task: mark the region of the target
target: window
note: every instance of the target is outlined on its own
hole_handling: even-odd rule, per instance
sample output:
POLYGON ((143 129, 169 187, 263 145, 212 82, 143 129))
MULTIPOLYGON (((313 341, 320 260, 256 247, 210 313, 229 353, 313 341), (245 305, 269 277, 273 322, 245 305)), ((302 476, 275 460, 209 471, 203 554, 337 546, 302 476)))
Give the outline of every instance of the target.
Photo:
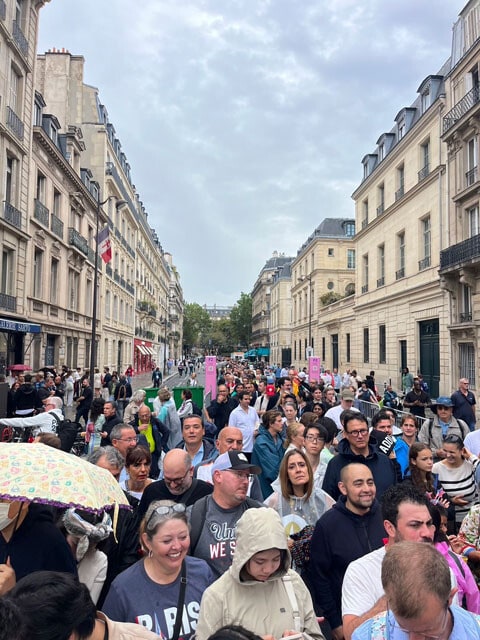
POLYGON ((378 270, 377 287, 383 286, 385 283, 385 248, 383 244, 378 247, 378 270))
POLYGON ((362 293, 364 293, 368 292, 369 267, 369 263, 368 254, 367 254, 362 257, 362 278, 363 282, 362 287, 362 293))
POLYGON ((423 257, 419 264, 419 271, 429 267, 431 262, 431 223, 430 216, 428 216, 421 221, 421 228, 423 245, 422 249, 423 257))
POLYGON ((369 361, 369 328, 365 327, 363 330, 363 359, 364 363, 368 363, 369 361))
POLYGON ((325 362, 326 360, 326 338, 324 337, 322 337, 322 361, 325 362))
POLYGON ((16 167, 17 167, 16 160, 12 157, 7 155, 6 171, 5 182, 5 201, 11 204, 15 204, 15 189, 16 167))
POLYGON ((378 158, 379 162, 383 160, 385 156, 385 145, 383 142, 380 146, 379 144, 378 153, 378 158))
POLYGON ((421 168, 418 174, 419 181, 423 180, 424 178, 428 176, 430 171, 429 167, 430 147, 430 141, 428 140, 420 146, 420 166, 421 168))
POLYGON ((105 295, 105 316, 106 318, 110 318, 111 297, 111 295, 110 290, 106 290, 105 295))
POLYGON ((294 348, 294 360, 296 360, 297 356, 297 344, 295 339, 293 344, 294 348))
POLYGON ((355 249, 348 249, 347 252, 347 269, 355 269, 355 249))
POLYGON ((53 201, 53 213, 56 217, 60 218, 61 216, 61 193, 55 189, 54 188, 53 201))
POLYGON ((480 226, 479 209, 477 205, 467 210, 469 229, 469 237, 474 237, 480 233, 480 226))
POLYGON ((58 293, 59 281, 58 277, 59 271, 59 260, 53 257, 51 261, 50 274, 50 302, 53 304, 57 304, 58 300, 58 293))
POLYGON ((34 258, 33 281, 33 297, 38 298, 42 298, 43 280, 43 261, 44 253, 42 249, 35 247, 34 250, 34 258))
POLYGON ((20 74, 12 66, 10 76, 10 92, 9 105, 12 110, 20 117, 21 101, 21 97, 20 93, 21 89, 21 82, 22 78, 20 74))
POLYGON ((405 234, 406 233, 402 232, 397 235, 398 259, 398 269, 396 272, 396 278, 397 280, 405 276, 405 234))
POLYGON ((472 290, 470 286, 463 284, 461 287, 461 298, 460 303, 461 305, 460 322, 472 322, 472 290))
POLYGON ((91 278, 86 280, 85 301, 85 315, 89 317, 91 317, 92 313, 92 297, 93 287, 91 278))
POLYGON ((348 237, 353 237, 355 234, 355 226, 354 222, 349 222, 345 223, 345 235, 348 237))
POLYGON ((8 295, 14 295, 14 251, 7 248, 3 248, 2 255, 2 262, 1 285, 1 293, 8 295))
POLYGON ((424 113, 429 107, 431 102, 431 98, 430 89, 428 88, 422 93, 421 97, 421 101, 422 113, 424 113))
POLYGON ((377 216, 382 214, 384 212, 385 198, 385 190, 383 182, 382 184, 378 186, 377 193, 377 199, 378 203, 377 210, 377 216))
POLYGON ((405 172, 404 165, 401 165, 401 166, 397 168, 397 190, 395 194, 395 199, 397 200, 404 196, 404 188, 405 172))
POLYGON ((114 320, 118 320, 118 298, 115 294, 113 297, 113 306, 112 315, 114 320))
POLYGON ((379 325, 379 363, 386 364, 386 325, 379 325))
POLYGON ((79 288, 80 284, 80 280, 79 273, 72 269, 69 269, 68 276, 68 308, 73 311, 77 311, 78 309, 79 288))
POLYGON ((50 137, 51 139, 54 143, 56 146, 58 143, 58 128, 56 124, 54 122, 50 121, 50 137))
POLYGON ((471 387, 475 387, 476 383, 475 366, 475 351, 473 343, 459 343, 459 378, 468 378, 471 387))
POLYGON ((363 213, 362 222, 362 228, 366 227, 368 225, 369 207, 368 202, 368 198, 363 201, 362 206, 363 213))
POLYGON ((350 333, 347 333, 346 336, 346 358, 347 362, 350 362, 351 358, 351 337, 350 333))
POLYGON ((403 119, 399 121, 398 126, 398 140, 400 140, 404 137, 406 130, 406 124, 405 119, 403 119))
POLYGON ((68 225, 76 230, 80 233, 81 231, 81 225, 82 219, 80 214, 78 213, 73 209, 71 209, 70 212, 70 225, 68 225))
POLYGON ((332 248, 328 248, 328 255, 329 257, 333 257, 334 255, 334 249, 332 248))
POLYGON ((474 137, 467 141, 466 148, 467 157, 466 168, 466 186, 470 186, 476 182, 478 178, 477 165, 477 158, 478 154, 477 147, 477 139, 474 137))
POLYGON ((46 178, 38 171, 37 175, 36 198, 40 203, 45 204, 46 202, 46 178))

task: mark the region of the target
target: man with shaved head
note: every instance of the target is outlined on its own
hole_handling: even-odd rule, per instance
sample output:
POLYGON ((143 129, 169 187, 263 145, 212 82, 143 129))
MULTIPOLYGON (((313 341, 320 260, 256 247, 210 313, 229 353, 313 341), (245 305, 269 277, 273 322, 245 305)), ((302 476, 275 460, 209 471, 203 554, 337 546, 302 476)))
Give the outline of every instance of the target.
POLYGON ((331 626, 333 640, 339 640, 343 637, 341 603, 343 578, 349 563, 370 552, 381 547, 386 536, 380 506, 376 499, 376 488, 371 470, 366 465, 359 463, 352 463, 342 468, 338 485, 341 495, 336 504, 318 520, 311 540, 311 560, 307 577, 314 599, 322 608, 322 612, 331 626))
POLYGON ((210 494, 213 490, 212 485, 200 479, 193 478, 193 471, 192 460, 189 454, 185 451, 181 449, 173 449, 166 454, 163 463, 163 468, 164 476, 162 480, 150 484, 145 490, 142 496, 138 509, 138 516, 140 520, 145 514, 150 503, 155 500, 169 500, 189 506, 193 504, 200 498, 210 494))
MULTIPOLYGON (((218 455, 206 462, 202 463, 195 468, 194 477, 204 480, 213 485, 212 474, 212 467, 217 456, 232 450, 241 451, 243 447, 243 435, 241 430, 236 427, 226 426, 221 430, 215 443, 218 455)), ((256 500, 263 503, 263 498, 259 479, 255 474, 250 479, 247 495, 256 500)))

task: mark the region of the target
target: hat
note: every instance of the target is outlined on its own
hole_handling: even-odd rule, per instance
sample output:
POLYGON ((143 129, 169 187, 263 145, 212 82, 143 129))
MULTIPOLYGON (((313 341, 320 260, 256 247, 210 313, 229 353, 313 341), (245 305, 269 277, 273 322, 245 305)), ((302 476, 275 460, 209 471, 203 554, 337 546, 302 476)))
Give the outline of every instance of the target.
POLYGON ((212 474, 216 471, 220 471, 232 469, 233 470, 247 470, 251 473, 257 475, 261 474, 261 468, 250 463, 244 452, 232 450, 218 456, 212 466, 212 474))
POLYGON ((441 396, 437 398, 437 400, 432 404, 431 408, 432 412, 437 413, 437 406, 453 407, 453 403, 450 397, 446 396, 441 396))
POLYGON ((306 377, 306 373, 302 371, 301 370, 298 374, 298 377, 302 379, 305 379, 306 377))
POLYGON ((341 399, 354 400, 354 393, 349 389, 343 389, 340 394, 341 399))

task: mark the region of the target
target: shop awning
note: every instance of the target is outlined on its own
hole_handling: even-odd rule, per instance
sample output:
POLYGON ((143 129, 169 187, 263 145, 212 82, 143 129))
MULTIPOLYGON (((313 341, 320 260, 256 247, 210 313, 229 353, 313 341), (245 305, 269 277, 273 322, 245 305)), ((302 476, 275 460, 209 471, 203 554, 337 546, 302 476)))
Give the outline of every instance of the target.
POLYGON ((150 355, 155 355, 155 351, 150 347, 146 346, 143 348, 146 349, 147 353, 150 355))
POLYGON ((136 345, 136 347, 140 352, 143 355, 148 355, 145 347, 141 345, 136 345))

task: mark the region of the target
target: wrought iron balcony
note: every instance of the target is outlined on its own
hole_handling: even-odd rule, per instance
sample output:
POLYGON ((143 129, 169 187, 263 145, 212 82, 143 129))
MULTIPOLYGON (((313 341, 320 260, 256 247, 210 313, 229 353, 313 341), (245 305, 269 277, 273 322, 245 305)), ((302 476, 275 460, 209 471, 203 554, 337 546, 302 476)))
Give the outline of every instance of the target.
POLYGON ((42 203, 36 199, 34 201, 34 218, 38 220, 42 224, 48 228, 49 226, 49 211, 47 207, 42 203))
POLYGON ((53 233, 62 239, 63 239, 64 229, 64 224, 62 220, 52 213, 51 217, 50 226, 52 233, 53 233))
POLYGON ((398 280, 405 277, 405 269, 403 266, 402 268, 396 271, 396 280, 398 280))
POLYGON ((384 203, 382 203, 376 208, 377 217, 383 214, 384 212, 384 203))
POLYGON ((428 163, 424 165, 424 166, 418 173, 418 181, 420 182, 428 176, 430 172, 429 165, 429 163, 428 163))
POLYGON ((0 293, 0 308, 8 311, 15 312, 16 312, 16 297, 2 293, 0 293))
POLYGON ((480 91, 479 86, 475 86, 443 117, 443 135, 459 121, 473 106, 479 102, 480 96, 480 91))
POLYGON ((13 22, 12 34, 15 42, 19 48, 23 56, 27 59, 28 53, 28 41, 22 31, 17 21, 15 19, 13 22))
POLYGON ((395 199, 396 201, 403 197, 404 195, 404 186, 401 186, 395 193, 395 199))
POLYGON ((421 271, 431 266, 431 258, 430 256, 426 256, 426 257, 419 261, 418 265, 419 271, 421 271))
POLYGON ((463 312, 459 314, 460 322, 460 323, 471 322, 472 322, 472 313, 471 311, 469 312, 463 312))
POLYGON ((476 166, 471 169, 471 170, 467 171, 465 175, 466 181, 466 187, 473 185, 478 179, 478 167, 476 166))
POLYGON ((362 284, 361 290, 362 294, 367 293, 368 291, 368 284, 364 284, 363 286, 362 284))
POLYGON ((24 135, 24 125, 22 121, 12 109, 7 105, 7 110, 6 123, 9 128, 20 141, 23 141, 24 135))
POLYGON ((73 246, 86 256, 88 256, 88 242, 75 228, 69 227, 69 234, 68 238, 69 244, 73 246))
POLYGON ((11 224, 16 227, 20 229, 22 228, 22 213, 17 209, 10 203, 4 200, 4 219, 11 224))
POLYGON ((377 279, 377 287, 379 287, 384 286, 385 282, 385 279, 383 275, 381 278, 377 279))
POLYGON ((361 224, 361 228, 364 229, 368 226, 368 218, 364 218, 366 219, 363 219, 361 224))
POLYGON ((5 0, 0 0, 0 19, 4 21, 6 18, 6 4, 5 0))
POLYGON ((466 262, 480 261, 480 235, 477 235, 470 238, 448 248, 440 252, 440 270, 456 267, 466 262))

